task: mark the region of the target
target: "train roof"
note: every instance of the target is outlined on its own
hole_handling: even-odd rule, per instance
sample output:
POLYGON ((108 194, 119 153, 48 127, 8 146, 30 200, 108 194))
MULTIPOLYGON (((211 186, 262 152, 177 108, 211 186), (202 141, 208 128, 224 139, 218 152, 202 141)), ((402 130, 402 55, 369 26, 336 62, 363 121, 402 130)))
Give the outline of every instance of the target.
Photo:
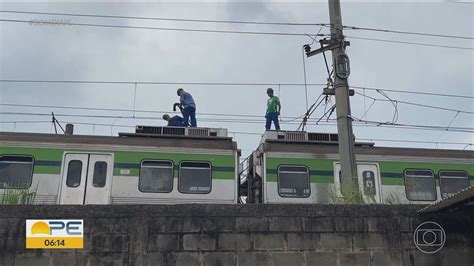
MULTIPOLYGON (((272 152, 295 153, 310 153, 317 154, 338 153, 338 139, 337 134, 327 133, 321 133, 281 131, 271 131, 266 133, 262 136, 262 140, 258 149, 259 152, 272 152)), ((468 159, 474 159, 474 152, 465 150, 431 149, 424 148, 378 147, 374 146, 374 143, 364 142, 355 142, 355 153, 362 155, 383 155, 406 156, 439 157, 444 157, 468 159)))
MULTIPOLYGON (((437 149, 415 148, 384 147, 364 146, 359 146, 355 145, 355 154, 374 155, 385 155, 408 156, 444 157, 448 157, 468 159, 474 159, 474 152, 472 151, 437 149)), ((272 141, 260 144, 258 151, 263 152, 275 152, 298 153, 314 153, 319 154, 338 153, 338 145, 336 144, 302 142, 298 143, 294 142, 291 143, 279 141, 272 141)))
POLYGON ((206 136, 189 136, 167 135, 159 135, 143 133, 118 133, 122 136, 102 136, 80 135, 67 135, 36 133, 26 133, 4 132, 0 132, 0 144, 2 141, 15 142, 56 143, 69 144, 100 145, 144 146, 157 147, 171 147, 207 149, 220 149, 237 150, 237 143, 230 137, 206 136))

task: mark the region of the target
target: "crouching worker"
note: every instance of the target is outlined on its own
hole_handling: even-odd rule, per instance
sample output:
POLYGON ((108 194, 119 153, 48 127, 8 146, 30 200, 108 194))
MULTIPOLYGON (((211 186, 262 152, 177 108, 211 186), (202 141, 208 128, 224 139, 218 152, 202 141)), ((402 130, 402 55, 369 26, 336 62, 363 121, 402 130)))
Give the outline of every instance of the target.
POLYGON ((181 117, 177 115, 172 117, 169 116, 171 115, 165 114, 163 115, 163 119, 167 121, 168 123, 167 127, 168 126, 173 127, 183 127, 184 125, 184 119, 181 117))

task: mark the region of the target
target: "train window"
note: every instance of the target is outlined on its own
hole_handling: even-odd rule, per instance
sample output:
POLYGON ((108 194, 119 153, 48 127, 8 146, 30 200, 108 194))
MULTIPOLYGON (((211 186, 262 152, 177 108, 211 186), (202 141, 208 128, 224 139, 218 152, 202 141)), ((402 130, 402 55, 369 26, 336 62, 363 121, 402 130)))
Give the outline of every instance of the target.
POLYGON ((94 165, 93 182, 93 186, 96 187, 104 187, 106 183, 107 169, 107 163, 103 161, 97 161, 94 165))
POLYGON ((453 171, 443 170, 439 172, 441 197, 445 198, 461 190, 470 186, 467 172, 463 171, 453 171))
POLYGON ((278 167, 278 192, 281 197, 293 197, 302 198, 309 197, 311 193, 310 189, 309 170, 306 166, 294 166, 286 165, 278 167))
POLYGON ((362 175, 363 181, 364 195, 368 197, 374 197, 376 193, 375 188, 375 173, 372 171, 363 171, 362 175))
POLYGON ((404 171, 405 181, 405 185, 406 195, 408 200, 417 201, 433 201, 437 198, 435 182, 434 174, 431 170, 413 169, 409 169, 404 171))
POLYGON ((77 187, 80 185, 82 172, 82 165, 83 167, 82 161, 78 160, 70 160, 68 164, 68 168, 66 181, 66 185, 69 187, 77 187))
POLYGON ((211 164, 207 162, 181 162, 180 167, 178 187, 178 190, 183 193, 208 193, 211 191, 212 175, 211 164))
POLYGON ((173 185, 173 163, 170 161, 154 161, 148 160, 142 162, 140 170, 139 183, 139 190, 142 192, 149 192, 168 193, 172 191, 173 185))
POLYGON ((32 180, 34 160, 32 156, 0 156, 0 189, 5 188, 26 188, 30 186, 32 180))

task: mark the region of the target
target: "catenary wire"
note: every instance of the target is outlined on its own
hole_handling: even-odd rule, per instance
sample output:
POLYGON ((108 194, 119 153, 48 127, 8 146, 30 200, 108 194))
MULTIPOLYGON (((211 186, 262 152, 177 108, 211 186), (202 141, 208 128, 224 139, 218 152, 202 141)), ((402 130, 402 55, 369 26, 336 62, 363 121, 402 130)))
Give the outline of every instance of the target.
MULTIPOLYGON (((431 125, 404 124, 376 121, 372 121, 359 119, 352 117, 360 126, 364 126, 369 124, 378 127, 412 128, 447 131, 464 132, 474 133, 474 128, 468 127, 452 127, 448 128, 444 126, 431 125)), ((156 120, 156 117, 151 117, 147 116, 143 117, 135 116, 123 116, 101 115, 68 114, 55 114, 55 116, 60 117, 70 117, 93 118, 116 118, 125 119, 148 120, 156 120)), ((201 121, 221 123, 237 123, 235 124, 244 123, 258 124, 262 123, 263 119, 258 120, 238 119, 220 119, 202 118, 201 121)), ((0 112, 0 114, 9 115, 43 116, 52 116, 48 113, 5 112, 0 112)), ((297 125, 300 123, 290 122, 281 122, 287 124, 292 124, 297 125)), ((324 123, 327 125, 334 125, 337 123, 324 123)))
POLYGON ((470 47, 453 46, 447 45, 432 44, 428 43, 414 42, 402 41, 386 39, 373 38, 363 37, 353 36, 349 36, 345 35, 346 38, 360 40, 374 41, 381 42, 391 43, 404 44, 421 46, 432 47, 445 48, 463 50, 474 50, 474 48, 470 47))
MULTIPOLYGON (((67 23, 68 26, 98 27, 107 28, 125 28, 132 29, 155 30, 173 31, 196 32, 238 34, 263 35, 286 36, 306 36, 306 33, 299 33, 277 32, 265 32, 243 31, 221 30, 200 29, 180 28, 151 27, 141 26, 112 25, 108 24, 77 23, 67 23)), ((444 48, 456 49, 461 50, 474 50, 474 48, 468 47, 453 46, 414 42, 401 41, 384 39, 350 36, 346 36, 347 38, 363 40, 385 42, 402 44, 417 45, 433 47, 444 48)), ((27 23, 31 24, 35 22, 26 20, 10 19, 0 19, 0 22, 19 23, 27 23)), ((43 24, 53 24, 62 25, 65 23, 57 22, 40 22, 43 24)), ((318 36, 328 36, 325 34, 318 34, 318 36)))
MULTIPOLYGON (((306 36, 306 33, 300 33, 278 32, 267 32, 245 31, 223 30, 197 29, 183 28, 154 27, 140 26, 118 25, 103 24, 81 23, 67 23, 68 26, 79 26, 90 27, 113 28, 138 29, 147 30, 177 31, 189 32, 214 33, 237 34, 262 35, 288 36, 306 36)), ((8 19, 0 19, 0 22, 21 23, 27 23, 31 24, 35 22, 26 20, 8 19)), ((40 22, 43 24, 53 24, 62 25, 65 23, 55 22, 40 22)), ((327 36, 322 34, 319 36, 327 36)))
MULTIPOLYGON (((101 81, 97 80, 93 81, 77 80, 39 80, 17 79, 0 79, 0 82, 7 83, 52 83, 75 84, 136 84, 141 85, 174 85, 219 86, 295 86, 304 86, 304 83, 278 83, 274 82, 264 83, 240 82, 178 82, 156 81, 101 81)), ((469 99, 474 99, 474 95, 461 95, 442 93, 436 93, 417 91, 397 90, 393 89, 369 87, 357 86, 349 86, 354 89, 363 89, 371 91, 375 91, 380 90, 390 92, 424 95, 445 97, 449 97, 469 99)), ((307 83, 307 86, 325 86, 328 84, 318 83, 307 83)))
MULTIPOLYGON (((108 111, 115 111, 132 112, 132 111, 144 113, 157 113, 159 114, 170 113, 166 111, 146 110, 137 110, 118 108, 104 108, 82 107, 65 106, 49 105, 42 105, 24 104, 4 103, 0 103, 0 106, 21 107, 29 107, 46 108, 69 109, 87 110, 108 111)), ((395 99, 396 102, 403 104, 421 107, 426 108, 436 109, 446 111, 463 113, 468 114, 474 114, 474 111, 469 111, 438 106, 423 104, 395 99)), ((241 116, 252 117, 256 117, 260 118, 261 115, 235 114, 209 113, 199 113, 202 115, 241 116)), ((363 97, 371 99, 375 101, 388 102, 392 102, 391 100, 375 98, 367 95, 364 95, 358 92, 354 92, 363 97)), ((295 117, 281 117, 287 119, 293 119, 303 117, 301 116, 295 117)), ((319 100, 322 95, 322 93, 318 99, 319 100)), ((315 102, 311 107, 315 106, 315 102)))
POLYGON ((437 34, 421 32, 401 31, 397 30, 383 29, 378 28, 362 27, 343 25, 344 30, 345 29, 356 30, 368 31, 372 31, 388 33, 404 34, 409 35, 425 36, 430 37, 451 38, 457 39, 474 40, 474 37, 467 36, 451 35, 441 34, 437 34))
POLYGON ((330 23, 306 23, 284 22, 271 22, 249 21, 225 20, 194 19, 174 18, 153 17, 133 16, 106 15, 94 14, 65 13, 49 12, 35 12, 29 11, 7 10, 0 10, 0 13, 28 14, 41 15, 65 16, 82 17, 106 18, 123 19, 148 20, 164 21, 187 22, 212 23, 239 24, 264 25, 270 25, 293 26, 330 26, 330 23))
MULTIPOLYGON (((310 23, 288 22, 275 22, 253 21, 223 20, 197 19, 173 18, 154 17, 132 16, 113 15, 95 14, 71 13, 47 12, 26 11, 16 10, 0 10, 0 13, 20 14, 41 15, 58 16, 81 17, 103 18, 122 19, 147 20, 183 22, 213 23, 236 24, 265 25, 294 26, 315 26, 330 27, 331 23, 310 23)), ((401 34, 414 35, 432 37, 437 37, 472 40, 474 37, 442 34, 438 34, 422 32, 404 31, 396 30, 354 26, 350 25, 343 25, 343 28, 353 30, 374 31, 379 32, 401 34)))
MULTIPOLYGON (((420 143, 438 144, 467 145, 474 145, 474 143, 462 142, 437 141, 431 141, 413 140, 391 139, 369 138, 358 138, 355 140, 372 141, 391 142, 395 142, 420 143)), ((71 123, 81 125, 93 125, 97 126, 118 127, 135 128, 135 126, 129 125, 112 124, 100 123, 83 122, 71 121, 63 121, 63 123, 71 123)), ((27 124, 28 123, 51 123, 51 121, 0 121, 0 123, 15 123, 19 124, 23 123, 27 124)), ((252 132, 234 131, 229 131, 229 133, 234 134, 249 135, 262 136, 261 133, 252 132)))
POLYGON ((473 111, 469 111, 456 109, 443 107, 431 105, 423 104, 412 102, 395 99, 382 99, 373 97, 356 92, 355 93, 363 97, 365 97, 375 101, 388 102, 395 102, 403 104, 421 107, 434 109, 446 111, 461 113, 470 114, 474 114, 474 112, 473 111))
MULTIPOLYGON (((0 103, 0 106, 18 107, 41 108, 64 109, 86 110, 97 111, 125 112, 148 113, 155 113, 159 114, 172 113, 168 111, 146 110, 135 109, 112 108, 85 107, 68 106, 48 105, 24 104, 0 103)), ((258 118, 262 118, 263 115, 239 114, 216 113, 200 112, 196 114, 202 115, 215 116, 241 117, 258 118)), ((297 117, 281 117, 284 119, 292 119, 297 120, 303 116, 299 116, 297 117)))

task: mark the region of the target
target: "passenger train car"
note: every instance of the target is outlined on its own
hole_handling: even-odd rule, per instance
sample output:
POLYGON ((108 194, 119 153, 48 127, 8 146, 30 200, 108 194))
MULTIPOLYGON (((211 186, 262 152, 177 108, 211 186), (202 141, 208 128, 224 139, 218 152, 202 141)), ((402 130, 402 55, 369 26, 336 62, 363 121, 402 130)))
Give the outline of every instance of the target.
MULTIPOLYGON (((247 203, 330 203, 341 198, 339 174, 340 170, 337 134, 283 131, 265 131, 258 147, 244 162, 239 164, 240 154, 235 141, 228 137, 226 129, 196 128, 149 127, 137 126, 136 133, 124 133, 114 137, 108 136, 61 135, 28 133, 0 133, 0 197, 10 190, 22 189, 34 194, 34 204, 160 204, 205 203, 235 204, 240 202, 247 203)), ((361 195, 366 203, 398 203, 421 204, 431 203, 474 184, 474 151, 376 147, 371 143, 356 143, 355 149, 358 168, 358 178, 361 195)))
POLYGON ((239 154, 236 143, 229 138, 225 129, 192 128, 137 127, 138 134, 123 134, 119 137, 41 134, 31 133, 0 133, 0 196, 9 189, 26 188, 35 193, 34 204, 126 204, 185 203, 215 203, 230 204, 237 203, 237 186, 239 154))
MULTIPOLYGON (((330 203, 341 198, 340 183, 340 167, 337 142, 337 134, 279 131, 266 131, 259 146, 248 159, 248 173, 241 185, 241 195, 247 197, 246 203, 330 203)), ((432 203, 470 186, 474 185, 474 151, 403 148, 374 147, 373 143, 356 143, 355 151, 356 155, 359 188, 364 202, 369 203, 389 203, 422 204, 432 203)))

